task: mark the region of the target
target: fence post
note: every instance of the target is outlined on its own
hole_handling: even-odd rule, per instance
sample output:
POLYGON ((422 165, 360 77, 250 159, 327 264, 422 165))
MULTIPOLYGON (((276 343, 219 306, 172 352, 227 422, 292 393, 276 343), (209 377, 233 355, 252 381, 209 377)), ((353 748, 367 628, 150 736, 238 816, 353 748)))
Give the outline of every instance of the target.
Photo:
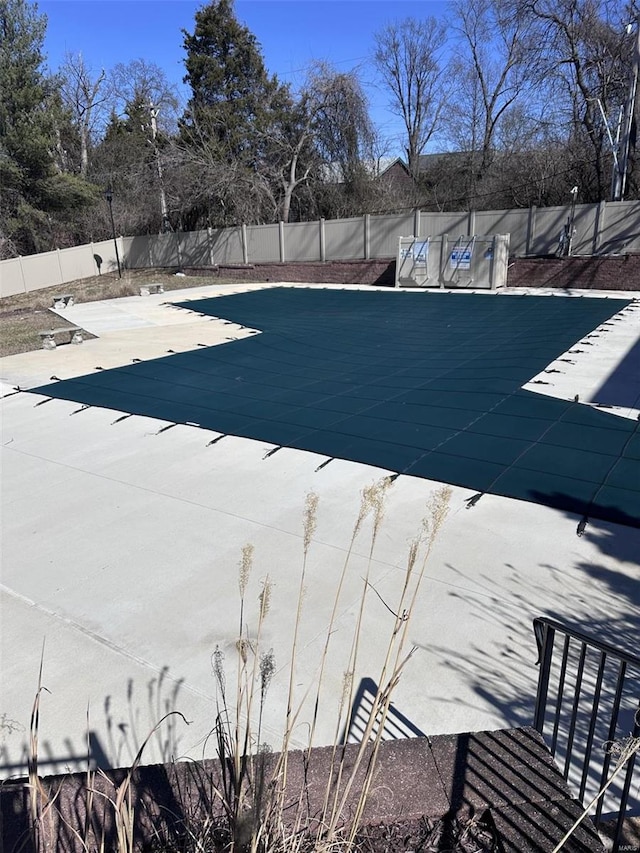
POLYGON ((119 249, 121 260, 122 267, 124 270, 128 269, 128 259, 126 256, 125 251, 124 236, 120 235, 118 239, 119 241, 119 249))
POLYGON ((62 268, 61 260, 61 256, 60 249, 56 246, 56 251, 60 281, 61 285, 65 281, 62 268))
POLYGON ((364 214, 364 256, 365 260, 369 260, 371 256, 370 251, 370 214, 364 214))
MULTIPOLYGON (((551 663, 555 636, 555 631, 550 625, 541 625, 538 640, 539 664, 540 668, 535 705, 533 727, 541 734, 543 733, 551 663)), ((534 632, 537 623, 534 619, 534 632)))
POLYGON ((22 286, 24 293, 28 292, 27 287, 23 264, 21 255, 19 255, 18 258, 22 282, 22 286))
POLYGON ((249 264, 248 241, 248 235, 246 223, 243 223, 241 229, 241 237, 243 260, 243 264, 248 265, 249 264))
POLYGON ((325 226, 325 222, 324 218, 320 218, 319 223, 319 236, 320 254, 320 258, 321 262, 326 262, 326 243, 325 226))
POLYGON ((597 205, 594 227, 593 243, 592 254, 597 254, 600 247, 600 235, 605 223, 606 209, 606 201, 602 200, 597 205))
POLYGON ((212 235, 212 230, 211 226, 207 226, 207 237, 208 247, 209 265, 214 266, 213 244, 212 235))
POLYGON ((468 236, 475 236, 476 231, 475 230, 475 210, 469 210, 468 215, 468 236))
POLYGON ((279 238, 279 246, 280 262, 283 263, 285 262, 285 242, 284 223, 281 219, 278 224, 279 238))
POLYGON ((445 280, 447 259, 448 239, 448 235, 445 233, 441 235, 440 267, 439 283, 441 288, 445 288, 445 280))
POLYGON ((532 254, 532 247, 534 242, 535 236, 536 212, 537 209, 535 205, 531 205, 529 209, 525 252, 527 256, 532 254))
POLYGON ((181 249, 180 244, 180 233, 178 229, 175 233, 176 237, 176 247, 177 265, 180 270, 182 267, 181 249))
POLYGON ((420 221, 421 217, 419 208, 414 209, 414 216, 413 237, 420 237, 420 225, 421 225, 420 221))

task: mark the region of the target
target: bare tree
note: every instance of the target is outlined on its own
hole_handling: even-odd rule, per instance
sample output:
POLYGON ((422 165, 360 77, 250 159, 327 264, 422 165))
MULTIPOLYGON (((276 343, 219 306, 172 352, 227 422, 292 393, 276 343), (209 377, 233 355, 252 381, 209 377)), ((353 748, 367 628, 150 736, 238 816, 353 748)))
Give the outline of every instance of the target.
POLYGON ((620 4, 607 0, 525 0, 527 7, 536 18, 538 29, 537 38, 544 47, 548 61, 547 78, 554 90, 554 97, 562 102, 566 117, 568 142, 577 167, 582 174, 581 196, 586 200, 597 200, 604 197, 610 186, 611 151, 604 115, 614 127, 616 114, 624 100, 630 72, 631 46, 634 36, 625 29, 625 13, 620 4))
POLYGON ((473 172, 474 182, 479 181, 492 161, 499 124, 526 91, 531 99, 540 76, 538 45, 534 38, 531 16, 524 7, 519 7, 505 0, 455 0, 453 8, 465 49, 459 54, 457 80, 462 80, 463 102, 452 118, 463 124, 462 132, 466 149, 474 155, 473 172))
POLYGON ((180 103, 176 88, 167 79, 165 72, 157 65, 144 59, 138 59, 125 63, 119 63, 111 71, 109 77, 109 97, 112 113, 121 117, 125 115, 137 117, 139 128, 148 147, 152 153, 160 206, 162 233, 171 229, 171 225, 165 185, 164 160, 173 161, 173 157, 165 157, 164 150, 169 138, 177 131, 178 113, 180 103))
POLYGON ((272 111, 272 124, 265 133, 265 157, 260 170, 281 194, 280 217, 284 222, 289 220, 294 192, 313 178, 316 182, 331 176, 343 185, 358 179, 364 164, 372 160, 375 134, 369 115, 367 101, 355 72, 337 72, 326 63, 318 62, 311 67, 304 85, 298 96, 287 103, 280 102, 272 111))
POLYGON ((166 193, 170 209, 174 212, 179 226, 183 231, 205 226, 224 227, 240 223, 261 224, 278 220, 279 201, 276 197, 271 174, 264 169, 258 169, 239 158, 221 156, 219 147, 209 145, 208 126, 203 131, 196 120, 192 120, 187 140, 177 137, 170 143, 163 155, 166 193))
POLYGON ((98 125, 104 117, 104 106, 107 100, 107 93, 105 84, 106 76, 105 71, 95 72, 87 64, 82 54, 67 53, 61 69, 62 80, 61 91, 63 103, 71 113, 73 123, 78 131, 80 146, 80 174, 84 179, 88 173, 90 140, 98 125))
POLYGON ((118 63, 111 71, 109 77, 109 99, 112 110, 123 116, 128 105, 139 101, 152 105, 157 112, 158 131, 167 135, 176 133, 179 110, 181 106, 177 88, 167 80, 165 71, 154 63, 141 58, 125 63, 118 63))
POLYGON ((417 178, 419 170, 419 157, 436 131, 447 96, 445 68, 443 61, 443 50, 446 38, 446 24, 431 17, 420 20, 410 18, 389 25, 376 34, 374 61, 391 96, 391 109, 402 119, 407 135, 406 149, 410 172, 417 178))
POLYGON ((281 183, 283 193, 280 218, 285 222, 289 222, 292 198, 296 189, 307 182, 312 168, 311 140, 314 117, 313 111, 309 107, 307 93, 303 93, 299 103, 293 106, 285 121, 281 123, 274 138, 280 154, 277 166, 278 175, 276 179, 281 183))

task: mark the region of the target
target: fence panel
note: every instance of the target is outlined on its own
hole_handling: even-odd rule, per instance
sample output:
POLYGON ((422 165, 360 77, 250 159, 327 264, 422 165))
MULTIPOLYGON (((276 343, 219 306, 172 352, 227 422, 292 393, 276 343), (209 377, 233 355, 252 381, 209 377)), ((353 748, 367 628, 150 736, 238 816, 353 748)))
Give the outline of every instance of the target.
POLYGON ((448 213, 442 212, 421 212, 420 217, 420 236, 430 236, 434 237, 446 234, 452 237, 468 234, 469 226, 469 214, 463 211, 461 212, 448 213))
POLYGON ((475 213, 475 234, 482 235, 510 234, 510 255, 525 255, 527 251, 527 235, 529 219, 529 209, 508 209, 500 211, 479 211, 475 213))
POLYGON ((141 269, 148 268, 153 266, 151 250, 152 242, 154 238, 147 235, 143 235, 134 237, 124 238, 124 260, 125 266, 129 269, 141 269))
POLYGON ((178 236, 180 247, 180 254, 181 266, 206 266, 210 265, 210 257, 208 231, 204 230, 188 232, 179 232, 178 236))
POLYGON ((148 236, 150 262, 152 267, 179 267, 180 263, 177 234, 173 233, 167 233, 167 234, 148 236))
POLYGON ((561 234, 566 223, 569 210, 567 206, 560 207, 538 208, 535 214, 535 219, 530 250, 530 254, 537 255, 552 254, 557 251, 561 234))
POLYGON ((83 245, 66 249, 60 251, 58 256, 61 272, 61 277, 63 282, 71 281, 89 277, 98 274, 98 268, 91 245, 83 245))
POLYGON ((36 255, 26 256, 22 258, 22 267, 25 279, 28 284, 28 290, 36 290, 45 288, 63 283, 63 282, 57 250, 36 255))
POLYGON ((209 237, 210 251, 211 261, 215 264, 243 264, 242 233, 240 228, 227 228, 221 229, 213 230, 209 237))
POLYGON ((624 202, 608 202, 603 212, 603 221, 600 226, 601 230, 599 237, 598 251, 602 253, 610 253, 628 251, 640 252, 640 201, 628 201, 624 202))
MULTIPOLYGON (((93 244, 94 254, 98 256, 101 260, 101 273, 117 271, 117 263, 115 249, 113 240, 106 240, 93 244)), ((125 256, 126 244, 126 240, 131 238, 117 237, 119 257, 120 255, 121 266, 125 256)))
POLYGON ((364 238, 364 222, 363 218, 326 220, 324 224, 325 230, 326 261, 335 260, 363 259, 365 255, 364 238))
POLYGON ((25 292, 31 288, 25 285, 25 281, 22 274, 21 259, 17 258, 0 261, 0 297, 5 297, 25 292))
MULTIPOLYGON (((596 224, 597 214, 597 205, 593 204, 576 205, 573 226, 575 231, 572 242, 572 255, 579 255, 591 254, 593 250, 594 238, 594 229, 596 224)), ((567 219, 570 214, 570 207, 568 207, 566 213, 567 219)))
POLYGON ((268 224, 270 225, 247 226, 246 230, 247 234, 247 250, 249 263, 276 262, 280 261, 279 224, 268 224))
POLYGON ((320 261, 320 229, 317 222, 309 222, 307 223, 286 223, 285 228, 285 261, 320 261))
POLYGON ((395 257, 398 249, 398 241, 401 236, 412 236, 414 225, 414 216, 411 212, 407 214, 379 215, 370 217, 370 258, 378 258, 395 257))
MULTIPOLYGON (((560 236, 569 219, 569 204, 550 208, 468 212, 420 212, 419 236, 436 238, 444 234, 453 239, 472 231, 477 235, 510 234, 511 255, 544 255, 557 253, 560 236)), ((196 266, 214 264, 240 264, 244 262, 242 227, 215 230, 118 238, 121 263, 129 268, 196 266)), ((93 275, 97 272, 114 272, 117 267, 113 240, 20 258, 0 261, 0 297, 36 290, 93 275)), ((411 236, 415 228, 415 216, 411 213, 370 215, 368 230, 364 217, 323 221, 326 260, 361 259, 367 256, 367 239, 370 258, 395 257, 399 236, 411 236)), ((610 253, 640 250, 640 201, 576 205, 572 254, 610 253)), ((284 224, 284 261, 311 261, 320 259, 320 222, 284 224)), ((280 262, 280 225, 269 224, 247 227, 247 262, 280 262)))

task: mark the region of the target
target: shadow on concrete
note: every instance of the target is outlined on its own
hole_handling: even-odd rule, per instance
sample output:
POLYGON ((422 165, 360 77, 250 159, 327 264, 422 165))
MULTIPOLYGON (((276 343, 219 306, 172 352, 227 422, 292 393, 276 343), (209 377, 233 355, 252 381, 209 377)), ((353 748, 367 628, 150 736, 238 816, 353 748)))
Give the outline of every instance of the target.
MULTIPOLYGON (((106 696, 102 705, 103 720, 97 725, 96 715, 89 716, 87 732, 79 738, 65 737, 63 750, 59 745, 53 746, 46 736, 46 727, 39 732, 38 765, 40 775, 53 775, 82 771, 108 770, 132 765, 145 740, 149 739, 146 749, 159 763, 168 763, 180 754, 180 727, 184 725, 183 721, 172 713, 179 709, 179 695, 184 680, 170 677, 168 667, 163 667, 158 676, 147 681, 144 700, 137 695, 133 678, 127 681, 125 694, 126 704, 122 704, 122 697, 106 696)), ((0 770, 5 778, 27 777, 29 761, 29 732, 22 724, 19 728, 22 735, 20 744, 12 748, 7 742, 0 744, 0 770)))
MULTIPOLYGON (((159 827, 153 842, 161 849, 174 849, 184 834, 185 809, 194 797, 200 802, 205 795, 204 782, 189 772, 181 777, 183 786, 188 780, 189 796, 178 796, 172 773, 180 742, 179 726, 184 726, 184 717, 175 713, 183 680, 171 678, 168 667, 163 667, 157 676, 147 681, 144 696, 137 694, 133 679, 127 680, 124 705, 120 697, 106 696, 102 708, 104 718, 100 726, 90 729, 82 739, 65 738, 63 750, 53 747, 44 730, 39 733, 37 772, 46 793, 45 801, 56 805, 48 809, 39 849, 54 849, 63 853, 80 850, 78 831, 91 849, 115 849, 119 846, 112 808, 119 791, 127 789, 129 776, 134 783, 131 803, 135 816, 134 835, 148 839, 150 828, 159 827), (136 758, 143 748, 157 763, 137 768, 136 758)), ((0 781, 2 841, 1 850, 31 850, 27 781, 29 758, 28 730, 21 726, 22 742, 13 755, 7 743, 0 746, 0 768, 7 779, 0 781)))
MULTIPOLYGON (((113 766, 108 757, 99 735, 95 730, 89 730, 84 743, 75 744, 71 738, 65 738, 65 751, 54 750, 50 742, 46 739, 39 741, 38 768, 43 775, 53 775, 67 772, 70 767, 76 767, 80 765, 88 766, 92 769, 108 769, 113 766)), ((29 749, 27 742, 23 742, 18 751, 12 754, 7 744, 0 745, 0 765, 3 775, 11 779, 26 777, 28 771, 29 749)))
POLYGON ((640 339, 635 345, 631 348, 604 382, 592 396, 593 401, 606 405, 636 408, 640 408, 640 339))
MULTIPOLYGON (((463 591, 451 591, 449 595, 475 607, 473 635, 483 638, 459 653, 446 646, 422 646, 456 673, 478 699, 478 706, 496 708, 507 726, 521 726, 533 723, 538 676, 537 649, 531 622, 533 616, 544 616, 574 628, 598 641, 609 643, 622 651, 637 655, 640 638, 640 575, 633 568, 640 553, 638 532, 602 522, 587 527, 589 539, 608 557, 627 563, 628 570, 621 564, 619 571, 607 565, 607 559, 597 563, 576 563, 569 572, 553 564, 541 566, 547 573, 537 584, 519 568, 510 564, 497 582, 487 570, 470 576, 449 565, 463 591), (477 588, 487 597, 483 610, 477 608, 477 588), (498 625, 500 640, 485 639, 496 635, 498 625)), ((617 663, 612 661, 605 667, 597 715, 592 714, 599 688, 597 684, 600 655, 596 649, 588 650, 581 682, 577 681, 580 649, 571 647, 567 660, 566 683, 556 736, 556 761, 576 792, 583 786, 587 802, 599 789, 612 735, 610 725, 618 674, 617 663), (579 698, 574 730, 571 734, 574 692, 577 684, 579 698), (593 748, 590 756, 586 754, 593 725, 593 748), (590 765, 586 776, 582 776, 585 759, 590 765)), ((640 673, 628 667, 621 709, 613 739, 620 740, 630 736, 640 696, 640 673)), ((622 788, 614 783, 605 802, 604 814, 615 813, 622 788)), ((628 814, 640 813, 637 767, 629 801, 628 814)), ((553 734, 552 709, 550 705, 544 732, 548 742, 553 734)), ((462 700, 455 696, 438 698, 460 707, 462 700)), ((557 660, 552 678, 558 683, 561 663, 557 660)))
MULTIPOLYGON (((602 555, 640 568, 640 531, 624 526, 617 525, 597 519, 589 519, 582 535, 585 540, 596 546, 602 555)), ((625 594, 631 604, 636 604, 640 603, 640 571, 637 575, 637 579, 627 579, 625 575, 611 569, 606 569, 603 578, 607 578, 607 586, 618 595, 621 591, 625 594)), ((585 562, 579 564, 580 568, 590 573, 595 570, 598 579, 602 579, 599 574, 602 568, 585 562)))
MULTIPOLYGON (((368 677, 363 677, 360 682, 353 701, 348 722, 340 738, 340 743, 360 743, 368 725, 379 689, 375 681, 368 677)), ((389 708, 382 732, 382 739, 386 740, 417 737, 426 737, 424 733, 392 704, 389 708)), ((371 733, 372 737, 378 732, 377 726, 371 733)))
POLYGON ((134 760, 141 746, 151 733, 151 744, 154 750, 154 758, 163 763, 168 763, 179 754, 179 739, 178 728, 181 722, 174 716, 166 716, 179 709, 179 695, 184 679, 175 679, 170 676, 168 667, 163 667, 158 677, 150 679, 146 685, 146 712, 143 717, 141 702, 135 698, 135 685, 132 679, 128 680, 126 687, 126 701, 127 707, 126 718, 118 717, 114 709, 114 696, 106 696, 103 705, 107 751, 110 758, 109 767, 129 766, 134 760), (166 718, 161 726, 157 725, 162 718, 166 718))

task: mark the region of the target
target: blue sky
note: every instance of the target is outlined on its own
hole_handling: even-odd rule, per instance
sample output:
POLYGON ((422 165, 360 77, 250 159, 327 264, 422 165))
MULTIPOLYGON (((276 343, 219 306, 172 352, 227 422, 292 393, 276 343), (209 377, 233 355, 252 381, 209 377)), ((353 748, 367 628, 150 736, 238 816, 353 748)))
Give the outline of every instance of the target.
MULTIPOLYGON (((388 109, 388 95, 377 87, 374 71, 367 61, 372 52, 375 32, 392 20, 408 17, 446 16, 446 3, 438 0, 289 0, 235 0, 236 15, 255 35, 262 47, 268 70, 295 87, 302 81, 305 69, 313 59, 328 60, 340 70, 348 70, 359 65, 370 102, 372 118, 382 134, 396 140, 391 154, 401 154, 400 126, 388 109)), ((195 11, 204 4, 193 0, 41 0, 37 7, 48 16, 45 50, 50 68, 56 70, 67 51, 81 53, 93 69, 110 68, 118 63, 143 58, 163 68, 169 80, 180 85, 186 97, 186 88, 182 86, 183 69, 182 28, 193 32, 195 11)))

